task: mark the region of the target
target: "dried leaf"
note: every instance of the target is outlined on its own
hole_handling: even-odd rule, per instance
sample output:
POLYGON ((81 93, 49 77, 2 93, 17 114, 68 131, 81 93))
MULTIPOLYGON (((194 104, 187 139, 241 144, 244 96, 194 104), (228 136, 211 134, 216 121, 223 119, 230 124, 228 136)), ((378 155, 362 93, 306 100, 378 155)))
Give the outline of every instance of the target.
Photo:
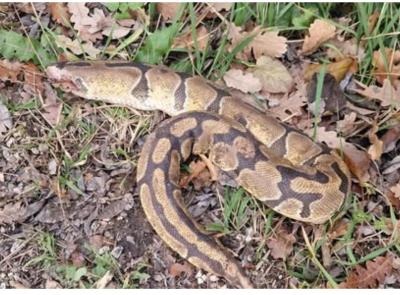
POLYGON ((185 261, 182 264, 178 263, 176 263, 172 264, 169 268, 169 274, 173 277, 179 277, 182 273, 187 275, 188 277, 192 276, 193 272, 193 268, 190 264, 185 261))
POLYGON ((379 129, 377 124, 374 124, 370 131, 369 132, 368 137, 369 135, 369 139, 372 144, 369 148, 368 150, 368 154, 369 154, 372 160, 379 160, 383 152, 383 143, 378 137, 376 134, 376 133, 378 130, 379 129))
POLYGON ((387 192, 387 197, 392 206, 397 210, 400 210, 400 184, 398 184, 390 188, 390 191, 387 192))
POLYGON ((384 151, 385 153, 389 152, 395 149, 396 148, 396 144, 400 137, 400 125, 396 125, 398 126, 395 126, 386 131, 385 134, 381 137, 382 143, 383 141, 384 151))
POLYGON ((156 8, 158 12, 166 21, 174 19, 179 11, 180 7, 182 3, 164 2, 159 2, 161 3, 157 3, 156 8))
POLYGON ((81 31, 84 27, 85 28, 90 25, 91 21, 88 17, 89 11, 84 2, 71 2, 67 4, 68 6, 69 12, 71 13, 71 17, 70 19, 73 24, 74 22, 74 27, 77 31, 81 31))
POLYGON ((342 219, 334 225, 334 226, 329 232, 329 237, 331 240, 336 239, 343 236, 348 232, 349 222, 348 220, 342 219))
POLYGON ((267 56, 261 56, 257 61, 257 63, 253 72, 255 76, 259 78, 262 84, 263 90, 270 93, 288 93, 292 88, 294 84, 293 79, 288 71, 282 63, 278 60, 273 59, 267 56))
POLYGON ((271 254, 274 259, 277 259, 282 258, 284 261, 293 250, 293 245, 296 241, 296 239, 293 233, 288 233, 286 229, 280 228, 274 237, 270 237, 267 242, 267 245, 271 251, 271 254))
POLYGON ((58 98, 56 94, 50 85, 46 83, 45 86, 45 90, 44 103, 42 107, 44 111, 42 114, 43 116, 46 120, 51 126, 55 126, 59 123, 61 119, 62 103, 58 98))
MULTIPOLYGON (((89 41, 93 42, 99 39, 102 39, 103 35, 109 36, 113 39, 120 38, 127 35, 130 31, 130 29, 120 26, 117 21, 109 15, 106 16, 102 10, 96 7, 91 15, 89 15, 89 9, 85 5, 85 3, 68 3, 68 7, 71 14, 71 22, 74 23, 74 27, 78 32, 79 37, 84 41, 89 41)), ((90 50, 87 47, 84 51, 90 50)))
POLYGON ((252 73, 245 73, 241 70, 237 69, 232 69, 228 71, 227 71, 224 76, 223 78, 227 86, 233 88, 238 89, 245 93, 254 93, 259 91, 262 89, 262 85, 259 79, 255 77, 252 73))
POLYGON ((102 289, 106 288, 106 286, 110 283, 114 276, 112 272, 108 270, 103 276, 103 277, 98 280, 94 285, 94 288, 98 289, 102 289))
POLYGON ((110 204, 104 208, 100 214, 99 213, 98 219, 104 219, 109 220, 118 215, 122 212, 122 211, 131 209, 133 206, 133 200, 132 195, 128 194, 123 197, 123 199, 115 201, 110 204))
MULTIPOLYGON (((330 74, 335 77, 336 81, 340 82, 346 75, 349 71, 354 72, 354 65, 357 65, 356 61, 352 58, 347 58, 337 62, 331 63, 326 66, 326 72, 330 74)), ((309 82, 315 73, 319 73, 323 65, 321 64, 310 64, 306 69, 304 79, 309 82)))
POLYGON ((303 45, 302 50, 303 54, 308 55, 314 52, 319 46, 333 37, 334 37, 336 30, 335 26, 323 20, 317 19, 310 25, 309 32, 309 36, 306 36, 303 45))
POLYGON ((393 257, 389 255, 378 257, 372 261, 368 261, 365 268, 359 265, 356 265, 352 273, 349 274, 345 282, 341 283, 338 287, 345 288, 377 288, 384 280, 387 276, 391 274, 393 267, 393 257))
POLYGON ((280 119, 285 122, 288 118, 288 117, 299 116, 302 114, 302 107, 307 104, 307 99, 306 94, 305 85, 303 85, 289 96, 287 95, 277 101, 278 105, 270 108, 269 110, 280 119))
POLYGON ((385 48, 383 55, 380 51, 374 51, 372 64, 375 67, 373 73, 379 83, 383 84, 385 79, 389 79, 391 83, 396 89, 400 89, 400 50, 395 51, 390 48, 385 48))
POLYGON ((356 126, 355 123, 357 118, 357 114, 356 112, 352 112, 349 114, 345 114, 344 118, 341 120, 337 121, 337 123, 338 131, 339 131, 343 134, 348 134, 352 132, 356 126))
POLYGON ((375 11, 373 14, 368 17, 368 33, 371 34, 375 27, 381 13, 380 11, 375 11))
POLYGON ((3 209, 0 209, 0 224, 10 224, 14 222, 22 222, 42 209, 47 199, 42 199, 30 204, 26 207, 22 206, 22 202, 20 201, 13 203, 8 204, 3 207, 3 209))
POLYGON ((23 70, 25 81, 24 89, 25 88, 26 90, 26 88, 33 93, 37 94, 41 94, 43 92, 44 88, 43 79, 43 75, 39 70, 36 65, 32 63, 28 63, 23 66, 23 70))
POLYGON ((11 62, 7 60, 0 60, 0 80, 2 81, 6 81, 17 82, 18 80, 18 75, 21 73, 22 69, 22 64, 18 62, 11 62))
MULTIPOLYGON (((189 30, 189 31, 182 35, 174 39, 174 41, 172 47, 175 48, 185 48, 189 50, 193 50, 195 47, 196 42, 194 41, 193 36, 191 30, 189 30)), ((205 26, 199 26, 196 30, 196 38, 198 49, 202 51, 206 50, 209 40, 209 33, 206 28, 205 26)))
POLYGON ((390 191, 394 193, 394 197, 398 198, 400 201, 400 183, 396 184, 396 185, 391 187, 390 190, 390 191))
POLYGON ((356 92, 370 99, 376 99, 380 101, 382 106, 385 107, 392 106, 397 108, 400 107, 400 88, 396 90, 391 84, 391 83, 387 78, 383 82, 383 86, 381 87, 376 86, 372 85, 371 86, 367 86, 358 81, 355 81, 356 84, 362 88, 360 89, 351 89, 356 92))
POLYGON ((361 46, 356 38, 352 38, 344 41, 343 40, 335 39, 330 40, 329 43, 335 47, 335 49, 331 48, 327 48, 327 56, 331 59, 338 61, 348 57, 355 59, 360 62, 364 59, 366 55, 364 47, 361 46))
POLYGON ((264 55, 272 57, 281 57, 287 50, 287 43, 286 45, 287 40, 285 37, 279 36, 277 31, 267 31, 263 30, 257 27, 252 32, 258 32, 257 36, 255 37, 249 45, 253 49, 254 56, 257 60, 264 55))
POLYGON ((62 35, 57 35, 56 38, 56 44, 60 47, 68 49, 77 55, 82 55, 80 54, 87 53, 91 58, 96 58, 98 54, 100 54, 101 51, 93 46, 93 43, 89 41, 87 42, 81 43, 76 39, 73 41, 69 38, 62 35))
POLYGON ((330 148, 339 150, 339 152, 342 151, 344 156, 344 160, 346 163, 350 171, 363 183, 369 180, 370 176, 368 171, 370 164, 370 159, 367 153, 363 151, 358 149, 352 144, 347 142, 342 138, 338 136, 337 132, 333 131, 328 131, 323 127, 317 127, 317 141, 321 142, 325 142, 330 148))
POLYGON ((230 52, 237 46, 246 38, 253 37, 249 44, 240 52, 236 56, 236 57, 247 60, 251 58, 252 52, 257 60, 262 56, 279 57, 283 55, 287 50, 287 38, 280 36, 278 36, 278 32, 274 31, 275 32, 267 31, 260 27, 256 27, 248 32, 243 31, 241 27, 236 26, 233 24, 229 24, 228 29, 228 37, 231 42, 231 46, 228 48, 230 52))
POLYGON ((51 15, 53 20, 62 25, 66 27, 69 26, 69 22, 70 16, 66 3, 56 2, 52 3, 48 4, 49 11, 51 15))
POLYGON ((0 101, 0 135, 1 135, 6 132, 10 129, 12 128, 12 119, 10 114, 6 106, 0 101))

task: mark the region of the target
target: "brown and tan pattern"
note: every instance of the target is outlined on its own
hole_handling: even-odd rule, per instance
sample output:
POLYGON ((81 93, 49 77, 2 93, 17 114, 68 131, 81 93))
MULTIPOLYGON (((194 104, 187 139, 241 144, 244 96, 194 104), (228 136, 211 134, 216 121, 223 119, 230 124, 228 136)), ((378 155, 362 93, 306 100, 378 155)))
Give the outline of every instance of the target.
POLYGON ((341 206, 350 188, 350 177, 347 167, 337 153, 320 144, 313 142, 310 138, 261 111, 231 96, 202 78, 175 73, 163 67, 153 67, 127 62, 97 62, 59 63, 48 68, 48 74, 51 79, 73 93, 85 98, 121 104, 144 110, 160 110, 174 117, 162 123, 148 138, 143 148, 137 168, 137 178, 141 201, 148 220, 159 235, 169 246, 197 267, 224 277, 236 286, 251 287, 250 282, 236 260, 226 251, 195 222, 183 206, 179 184, 180 163, 188 159, 191 154, 208 154, 210 159, 220 170, 228 172, 242 186, 256 198, 280 213, 293 219, 313 223, 322 223, 328 220, 341 206))

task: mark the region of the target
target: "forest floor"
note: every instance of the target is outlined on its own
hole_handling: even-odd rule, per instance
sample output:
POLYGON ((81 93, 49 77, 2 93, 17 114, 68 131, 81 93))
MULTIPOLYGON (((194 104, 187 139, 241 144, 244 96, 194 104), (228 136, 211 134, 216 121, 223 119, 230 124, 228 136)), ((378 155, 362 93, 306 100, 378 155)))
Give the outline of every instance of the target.
POLYGON ((320 225, 306 224, 283 217, 254 199, 240 188, 212 182, 206 173, 185 190, 185 202, 195 219, 217 235, 223 244, 241 261, 246 273, 257 288, 400 288, 400 158, 399 154, 400 120, 400 4, 376 3, 355 4, 235 3, 206 4, 142 3, 0 3, 0 288, 215 288, 232 287, 224 279, 195 268, 167 247, 151 228, 140 205, 135 179, 138 156, 146 137, 166 115, 156 112, 146 112, 79 99, 54 88, 46 77, 45 68, 55 61, 104 59, 131 60, 152 64, 163 64, 175 70, 202 76, 274 113, 276 117, 312 136, 316 140, 341 151, 353 175, 352 192, 347 197, 341 209, 330 221, 320 225))

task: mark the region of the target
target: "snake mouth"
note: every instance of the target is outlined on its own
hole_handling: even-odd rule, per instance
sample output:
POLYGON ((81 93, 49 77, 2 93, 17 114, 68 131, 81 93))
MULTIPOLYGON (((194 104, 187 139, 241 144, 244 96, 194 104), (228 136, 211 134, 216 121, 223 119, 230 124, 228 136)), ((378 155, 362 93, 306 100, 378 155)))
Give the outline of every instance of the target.
POLYGON ((70 73, 56 65, 52 65, 54 66, 49 66, 46 71, 49 80, 54 86, 62 89, 63 91, 72 93, 79 94, 83 92, 82 86, 83 86, 80 80, 81 79, 74 79, 70 73))

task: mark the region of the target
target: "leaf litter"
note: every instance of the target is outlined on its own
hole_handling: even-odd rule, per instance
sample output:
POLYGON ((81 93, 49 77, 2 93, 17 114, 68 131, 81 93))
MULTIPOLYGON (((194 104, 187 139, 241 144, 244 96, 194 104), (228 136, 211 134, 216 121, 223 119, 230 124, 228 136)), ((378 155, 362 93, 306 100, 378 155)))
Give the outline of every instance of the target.
MULTIPOLYGON (((46 6, 17 6, 19 11, 31 15, 40 10, 41 20, 55 30, 55 47, 63 52, 57 56, 59 60, 94 59, 115 51, 118 58, 126 57, 144 44, 137 59, 155 62, 175 62, 186 54, 191 63, 197 59, 194 53, 197 49, 209 53, 226 33, 225 53, 230 54, 238 45, 242 47, 222 76, 226 86, 245 92, 254 102, 285 122, 300 128, 338 151, 353 173, 353 207, 346 209, 328 230, 326 243, 316 254, 341 287, 369 287, 396 286, 399 269, 394 262, 399 260, 391 251, 352 268, 339 266, 332 257, 347 258, 341 249, 353 218, 373 219, 375 223, 356 222, 350 247, 358 257, 365 256, 374 248, 390 242, 385 234, 394 232, 397 226, 389 221, 387 202, 399 210, 400 161, 397 155, 398 139, 399 55, 398 48, 373 49, 369 75, 372 81, 359 74, 359 67, 365 60, 368 38, 356 39, 342 27, 357 27, 351 18, 327 20, 303 13, 302 25, 308 30, 299 31, 300 42, 279 27, 263 27, 251 20, 241 25, 229 22, 229 14, 236 4, 200 4, 193 6, 196 19, 195 33, 197 40, 193 40, 193 29, 188 21, 179 30, 171 25, 181 6, 175 3, 158 3, 156 9, 162 17, 154 21, 145 4, 135 7, 121 3, 111 10, 100 4, 78 3, 53 3, 46 6), (325 66, 326 72, 320 98, 317 94, 318 76, 325 66), (141 37, 125 43, 136 31, 141 37), (145 58, 146 52, 153 55, 145 58)), ((132 148, 121 134, 114 133, 112 121, 97 118, 105 114, 96 107, 89 107, 86 102, 73 105, 72 114, 78 114, 79 122, 72 121, 68 101, 65 110, 58 93, 50 88, 31 53, 19 50, 26 45, 29 40, 9 33, 0 38, 0 95, 7 95, 0 108, 0 134, 4 135, 0 159, 0 191, 6 193, 0 196, 0 229, 8 233, 23 222, 42 227, 53 233, 61 243, 74 240, 74 255, 65 255, 75 267, 86 267, 88 272, 93 265, 80 242, 83 237, 99 251, 111 251, 123 270, 134 274, 133 285, 143 287, 221 287, 226 283, 214 276, 206 276, 196 271, 185 261, 180 260, 160 242, 146 222, 134 190, 132 170, 121 167, 121 173, 113 174, 97 159, 110 156, 114 168, 124 157, 136 157, 140 144, 132 148), (33 96, 43 103, 37 108, 14 108, 19 87, 26 104, 33 96), (14 40, 18 48, 11 51, 4 47, 4 40, 14 40), (30 183, 39 179, 42 195, 31 188, 30 183), (57 136, 50 136, 50 127, 59 127, 57 136), (132 233, 132 221, 144 227, 132 233), (35 167, 36 172, 31 174, 21 171, 35 167), (78 123, 90 134, 88 139, 78 123), (141 274, 140 264, 147 265, 141 274), (105 148, 104 139, 112 149, 105 148), (4 195, 12 200, 5 202, 4 195)), ((252 222, 238 231, 230 229, 221 231, 222 241, 242 259, 257 286, 299 286, 301 279, 286 281, 277 275, 287 276, 286 267, 274 262, 283 260, 292 271, 301 271, 295 263, 309 260, 302 252, 302 237, 287 227, 291 223, 276 215, 271 218, 274 232, 263 233, 266 221, 256 209, 252 222), (257 249, 256 243, 265 244, 265 249, 257 249)), ((221 219, 220 200, 210 190, 214 178, 203 162, 191 162, 196 175, 190 176, 191 185, 187 187, 190 209, 201 222, 218 223, 221 219)), ((113 286, 120 281, 119 272, 104 271, 92 284, 101 287, 113 286)), ((325 286, 323 280, 314 280, 315 266, 310 260, 309 272, 302 275, 315 286, 325 286)), ((373 33, 380 14, 375 12, 368 17, 368 34, 373 33)), ((322 239, 324 232, 310 226, 306 231, 322 239)), ((67 286, 62 282, 46 279, 40 285, 67 286)), ((30 286, 26 281, 10 280, 9 286, 30 286)), ((0 250, 7 256, 10 252, 9 244, 0 242, 0 250)), ((205 58, 205 70, 213 63, 205 58)), ((35 35, 33 23, 26 28, 35 35)), ((18 265, 17 260, 10 258, 10 264, 18 265)), ((21 236, 29 236, 21 226, 21 236)), ((89 279, 77 273, 78 280, 89 279)), ((187 20, 189 16, 186 10, 182 17, 187 20)), ((127 138, 133 135, 125 128, 127 138)), ((61 256, 68 249, 60 248, 61 256)))

